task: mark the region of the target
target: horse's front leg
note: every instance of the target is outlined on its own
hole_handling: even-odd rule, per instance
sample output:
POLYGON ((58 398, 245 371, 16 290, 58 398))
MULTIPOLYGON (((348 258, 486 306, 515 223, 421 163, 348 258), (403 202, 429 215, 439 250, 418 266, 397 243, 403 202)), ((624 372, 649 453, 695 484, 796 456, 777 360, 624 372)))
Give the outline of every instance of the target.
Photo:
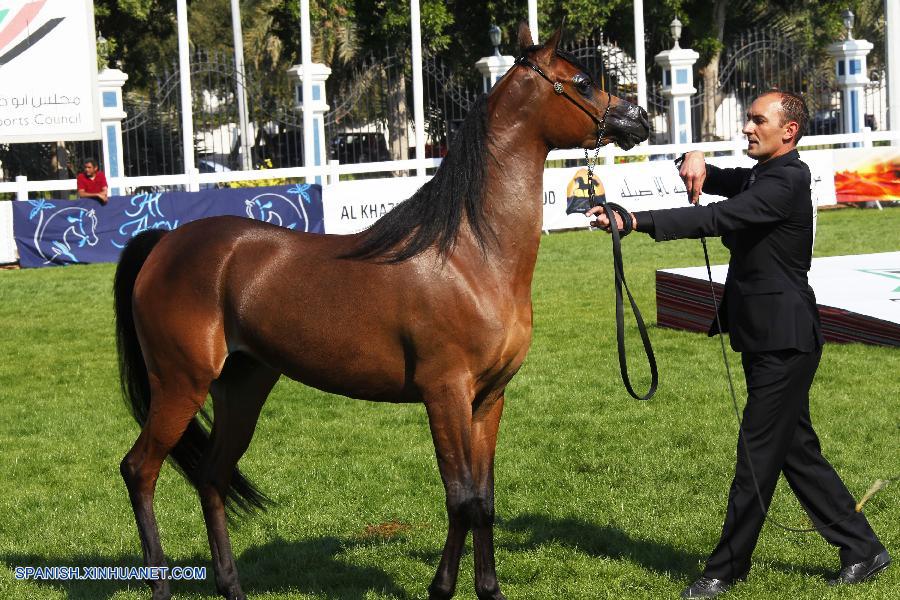
POLYGON ((475 496, 472 509, 472 521, 476 595, 481 600, 505 600, 504 596, 501 592, 496 572, 493 534, 494 516, 494 479, 493 475, 495 451, 498 431, 503 409, 504 397, 502 392, 496 396, 487 398, 479 405, 474 414, 471 445, 472 468, 475 487, 475 496))
POLYGON ((448 518, 448 531, 441 559, 435 576, 428 589, 430 600, 445 600, 451 598, 455 592, 460 558, 471 523, 470 513, 474 497, 474 487, 470 463, 471 416, 472 412, 470 387, 459 382, 439 385, 424 395, 425 402, 440 472, 445 487, 448 518))

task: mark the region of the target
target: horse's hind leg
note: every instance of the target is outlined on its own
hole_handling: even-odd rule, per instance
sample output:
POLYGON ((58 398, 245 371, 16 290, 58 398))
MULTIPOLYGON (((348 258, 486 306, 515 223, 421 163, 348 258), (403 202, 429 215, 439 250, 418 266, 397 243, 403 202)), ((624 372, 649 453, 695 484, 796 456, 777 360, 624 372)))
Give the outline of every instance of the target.
POLYGON ((472 514, 473 545, 475 569, 475 584, 477 596, 481 600, 500 600, 504 598, 498 583, 495 566, 493 531, 494 519, 494 460, 497 436, 505 397, 501 394, 484 400, 475 411, 473 420, 471 449, 472 455, 472 466, 475 489, 475 496, 472 514))
POLYGON ((248 447, 254 431, 261 408, 280 374, 242 354, 236 354, 229 357, 219 378, 213 382, 211 389, 215 413, 210 446, 203 459, 198 489, 204 514, 215 573, 217 590, 228 600, 243 600, 245 597, 241 589, 228 533, 225 511, 225 501, 237 463, 248 447))
POLYGON ((438 569, 428 589, 430 600, 445 600, 451 598, 455 591, 460 559, 471 523, 470 512, 474 489, 470 463, 471 411, 471 393, 460 382, 446 385, 438 385, 424 397, 441 476, 445 487, 448 518, 448 532, 438 569))
MULTIPOLYGON (((127 487, 134 512, 141 542, 145 567, 166 567, 153 506, 153 500, 157 479, 163 462, 177 443, 205 400, 206 390, 192 389, 188 386, 172 386, 168 389, 163 389, 158 378, 150 376, 151 400, 149 416, 137 440, 120 465, 120 470, 127 487)), ((168 600, 171 596, 168 580, 147 580, 152 592, 153 600, 168 600)))

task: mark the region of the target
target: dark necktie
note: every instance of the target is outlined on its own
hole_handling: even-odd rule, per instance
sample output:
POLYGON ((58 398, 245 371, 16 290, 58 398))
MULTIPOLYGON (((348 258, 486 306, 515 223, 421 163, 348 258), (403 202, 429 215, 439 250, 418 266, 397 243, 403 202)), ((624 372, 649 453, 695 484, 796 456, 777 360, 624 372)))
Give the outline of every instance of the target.
POLYGON ((755 183, 757 176, 755 168, 751 169, 751 170, 749 175, 743 186, 741 191, 745 191, 755 183))

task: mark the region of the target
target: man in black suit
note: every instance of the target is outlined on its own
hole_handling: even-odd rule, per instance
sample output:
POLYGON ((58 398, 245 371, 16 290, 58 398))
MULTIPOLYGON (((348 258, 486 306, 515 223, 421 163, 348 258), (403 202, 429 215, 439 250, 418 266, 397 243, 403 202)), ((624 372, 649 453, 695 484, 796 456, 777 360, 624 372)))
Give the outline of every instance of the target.
MULTIPOLYGON (((888 567, 891 558, 861 513, 855 513, 855 500, 823 455, 810 419, 808 393, 821 356, 823 338, 814 294, 807 280, 812 251, 813 221, 809 168, 800 159, 795 145, 807 128, 809 113, 801 96, 773 90, 752 102, 743 131, 748 139, 748 155, 758 161, 754 168, 721 169, 705 163, 703 152, 686 153, 679 169, 692 203, 696 204, 701 191, 726 196, 727 200, 702 206, 630 213, 632 229, 653 235, 657 241, 720 235, 731 256, 720 314, 721 329, 730 333, 731 348, 741 353, 748 393, 738 445, 736 466, 720 541, 708 559, 703 575, 683 591, 682 598, 715 598, 746 577, 765 516, 781 471, 816 527, 829 543, 840 548, 841 571, 829 584, 860 583, 888 567)), ((593 225, 609 230, 609 220, 600 206, 586 213, 597 218, 593 225)), ((620 214, 615 215, 618 228, 623 229, 620 214)), ((714 321, 709 335, 719 333, 714 321)))

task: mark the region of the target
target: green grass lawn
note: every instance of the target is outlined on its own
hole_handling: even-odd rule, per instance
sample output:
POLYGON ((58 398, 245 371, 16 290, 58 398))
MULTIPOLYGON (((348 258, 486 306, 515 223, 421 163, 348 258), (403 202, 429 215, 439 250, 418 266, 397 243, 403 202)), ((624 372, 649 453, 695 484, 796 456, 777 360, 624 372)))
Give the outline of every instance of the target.
MULTIPOLYGON (((717 341, 698 334, 651 327, 662 382, 657 396, 645 404, 628 398, 619 378, 615 347, 612 274, 609 238, 600 233, 576 232, 544 236, 534 284, 535 328, 532 352, 509 388, 496 465, 497 557, 500 581, 509 599, 674 598, 697 573, 719 535, 735 454, 736 429, 717 341)), ((92 265, 0 273, 0 598, 149 598, 148 588, 139 582, 14 581, 14 566, 138 566, 141 562, 138 535, 117 465, 139 432, 118 393, 111 292, 114 265, 92 265)), ((423 407, 350 402, 283 379, 272 393, 242 468, 278 502, 270 511, 231 528, 243 588, 254 598, 424 598, 446 535, 444 499, 423 407)), ((812 412, 825 452, 858 498, 875 479, 900 475, 900 398, 897 349, 831 344, 827 346, 812 393, 812 412)), ((828 589, 821 576, 838 568, 837 552, 815 534, 790 534, 767 524, 763 531, 750 577, 728 598, 900 598, 900 563, 874 583, 847 589, 828 589)), ((177 598, 215 598, 207 538, 196 493, 167 465, 160 476, 155 505, 169 565, 209 566, 207 581, 172 583, 177 598)), ((898 250, 900 209, 828 211, 820 214, 817 256, 898 250)), ((647 319, 655 324, 654 269, 703 264, 700 243, 686 240, 660 244, 636 234, 624 242, 627 276, 647 319)), ((868 518, 894 556, 900 559, 900 483, 885 489, 867 505, 868 518)), ((772 511, 781 522, 798 527, 808 524, 802 509, 782 481, 772 511)), ((629 326, 630 362, 637 389, 648 381, 634 326, 629 326)), ((474 598, 471 552, 462 561, 458 598, 474 598)), ((739 391, 743 395, 738 356, 730 355, 739 391)), ((713 262, 724 262, 726 251, 712 242, 713 262)))

